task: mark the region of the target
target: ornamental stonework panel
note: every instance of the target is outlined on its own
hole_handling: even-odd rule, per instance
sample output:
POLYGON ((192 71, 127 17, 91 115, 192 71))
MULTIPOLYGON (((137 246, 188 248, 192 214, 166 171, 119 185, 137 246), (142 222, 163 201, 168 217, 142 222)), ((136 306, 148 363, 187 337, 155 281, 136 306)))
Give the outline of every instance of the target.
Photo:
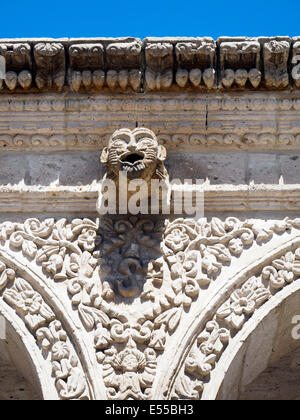
MULTIPOLYGON (((279 37, 265 38, 223 37, 216 40, 209 38, 134 38, 0 40, 0 54, 6 61, 6 76, 0 83, 0 371, 16 372, 32 391, 32 399, 65 400, 182 400, 238 399, 245 395, 258 395, 256 381, 296 353, 300 338, 297 334, 300 292, 300 171, 298 38, 279 37)), ((15 373, 9 373, 3 387, 15 382, 15 373)), ((284 391, 288 386, 282 375, 280 385, 284 391)))

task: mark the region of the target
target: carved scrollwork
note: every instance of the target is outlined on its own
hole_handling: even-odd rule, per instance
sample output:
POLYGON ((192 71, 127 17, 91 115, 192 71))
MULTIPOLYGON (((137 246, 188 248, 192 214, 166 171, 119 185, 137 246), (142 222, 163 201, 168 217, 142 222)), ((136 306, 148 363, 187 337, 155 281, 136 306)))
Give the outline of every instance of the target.
POLYGON ((250 319, 258 308, 259 308, 281 289, 300 278, 299 266, 300 260, 300 249, 298 248, 293 252, 289 251, 279 258, 273 260, 271 265, 265 266, 257 276, 253 276, 246 280, 240 287, 233 291, 228 299, 215 311, 215 315, 212 320, 207 323, 205 328, 198 336, 192 347, 188 356, 185 361, 185 366, 177 378, 174 390, 172 394, 173 399, 183 398, 182 385, 183 382, 189 384, 189 392, 195 399, 199 399, 204 388, 204 381, 209 381, 209 376, 228 344, 238 331, 242 329, 246 321, 250 319), (203 385, 199 390, 199 383, 203 385))
MULTIPOLYGON (((103 380, 107 388, 107 398, 118 399, 151 399, 153 384, 159 362, 167 346, 205 290, 216 281, 225 268, 229 266, 254 244, 266 244, 275 236, 294 231, 300 227, 299 219, 287 219, 267 222, 248 219, 244 221, 232 217, 222 220, 214 217, 210 222, 204 218, 197 221, 190 219, 167 220, 142 217, 118 218, 103 218, 95 222, 88 219, 76 219, 72 221, 48 219, 41 222, 37 219, 27 219, 24 224, 6 222, 0 225, 0 245, 18 253, 30 263, 34 263, 47 280, 53 280, 53 287, 59 283, 64 285, 66 297, 71 299, 73 311, 77 312, 83 328, 92 336, 96 358, 103 370, 103 380)), ((299 275, 299 249, 276 259, 257 276, 253 276, 235 289, 216 311, 214 316, 192 346, 183 371, 178 377, 171 398, 198 398, 226 345, 256 310, 284 285, 296 280, 299 275)), ((85 398, 81 369, 62 327, 52 310, 28 282, 16 276, 14 271, 1 264, 0 290, 5 301, 14 308, 35 336, 42 347, 51 357, 58 392, 61 398, 85 398)))
POLYGON ((4 263, 0 262, 0 297, 10 306, 14 309, 19 316, 23 319, 25 324, 34 336, 42 351, 47 357, 52 365, 52 369, 55 380, 55 384, 59 397, 64 400, 79 399, 88 399, 89 397, 85 375, 67 334, 51 308, 45 302, 41 294, 34 290, 30 283, 17 275, 16 271, 7 267, 4 263))

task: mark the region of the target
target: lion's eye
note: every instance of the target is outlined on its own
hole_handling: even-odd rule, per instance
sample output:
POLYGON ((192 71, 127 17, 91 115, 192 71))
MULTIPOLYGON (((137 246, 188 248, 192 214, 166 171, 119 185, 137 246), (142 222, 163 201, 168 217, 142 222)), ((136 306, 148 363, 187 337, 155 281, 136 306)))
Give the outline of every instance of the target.
POLYGON ((151 140, 143 138, 144 139, 139 140, 138 142, 138 146, 141 147, 150 147, 154 144, 153 143, 151 140))
POLYGON ((127 145, 126 141, 122 140, 115 140, 113 143, 112 147, 117 148, 122 148, 127 147, 127 145))

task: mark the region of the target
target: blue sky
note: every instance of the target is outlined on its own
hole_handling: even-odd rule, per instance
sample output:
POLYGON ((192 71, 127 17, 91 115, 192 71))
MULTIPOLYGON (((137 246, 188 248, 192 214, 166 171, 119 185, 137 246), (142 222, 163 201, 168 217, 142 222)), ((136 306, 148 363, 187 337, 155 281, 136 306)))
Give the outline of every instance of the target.
POLYGON ((220 0, 211 1, 207 0, 167 1, 147 0, 134 1, 126 0, 97 0, 46 0, 42 1, 34 0, 21 1, 17 0, 2 0, 1 8, 0 38, 29 37, 105 37, 132 36, 142 38, 149 36, 211 36, 215 39, 220 36, 256 36, 287 35, 291 36, 300 35, 300 0, 281 1, 255 0, 245 1, 220 0))

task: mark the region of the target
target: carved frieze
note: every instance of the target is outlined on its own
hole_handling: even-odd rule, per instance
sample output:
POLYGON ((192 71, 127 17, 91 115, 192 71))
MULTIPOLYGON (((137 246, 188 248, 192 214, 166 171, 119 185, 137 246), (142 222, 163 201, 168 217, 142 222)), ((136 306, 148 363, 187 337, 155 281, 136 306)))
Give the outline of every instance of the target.
POLYGON ((264 44, 264 65, 265 79, 266 87, 276 89, 284 88, 289 85, 288 62, 290 51, 290 39, 286 38, 284 39, 274 39, 269 41, 264 44))
POLYGON ((28 43, 18 43, 16 44, 0 43, 0 55, 5 58, 6 76, 4 80, 0 78, 0 86, 1 88, 5 86, 10 90, 8 91, 14 91, 18 86, 26 90, 32 86, 32 67, 31 48, 28 43))
POLYGON ((66 70, 65 65, 66 60, 64 46, 60 43, 39 43, 34 46, 34 52, 35 64, 37 68, 36 72, 35 81, 37 86, 39 90, 46 88, 50 89, 54 88, 60 91, 63 87, 65 83, 65 74, 66 70))
POLYGON ((287 37, 233 38, 220 37, 216 42, 211 38, 203 38, 147 38, 143 41, 133 38, 108 39, 104 38, 69 40, 65 39, 59 40, 41 39, 18 42, 18 40, 0 40, 0 54, 6 59, 7 76, 0 86, 7 92, 13 92, 17 89, 24 90, 32 89, 61 91, 63 87, 67 90, 84 92, 89 91, 132 91, 137 92, 152 91, 185 90, 198 92, 215 89, 254 90, 265 88, 272 90, 282 89, 289 86, 298 88, 299 80, 297 75, 298 61, 293 59, 297 54, 299 41, 297 37, 293 39, 287 37))
POLYGON ((209 38, 204 38, 202 41, 196 40, 190 43, 186 42, 177 43, 175 47, 175 52, 177 60, 177 66, 178 66, 175 77, 176 83, 179 87, 184 88, 189 84, 196 88, 202 85, 209 89, 214 88, 216 80, 215 59, 216 55, 215 42, 209 38))
POLYGON ((239 88, 245 88, 248 81, 253 88, 258 88, 261 82, 262 76, 260 68, 260 53, 261 49, 260 44, 257 40, 225 40, 220 42, 220 61, 221 83, 224 88, 229 89, 234 85, 239 88))

